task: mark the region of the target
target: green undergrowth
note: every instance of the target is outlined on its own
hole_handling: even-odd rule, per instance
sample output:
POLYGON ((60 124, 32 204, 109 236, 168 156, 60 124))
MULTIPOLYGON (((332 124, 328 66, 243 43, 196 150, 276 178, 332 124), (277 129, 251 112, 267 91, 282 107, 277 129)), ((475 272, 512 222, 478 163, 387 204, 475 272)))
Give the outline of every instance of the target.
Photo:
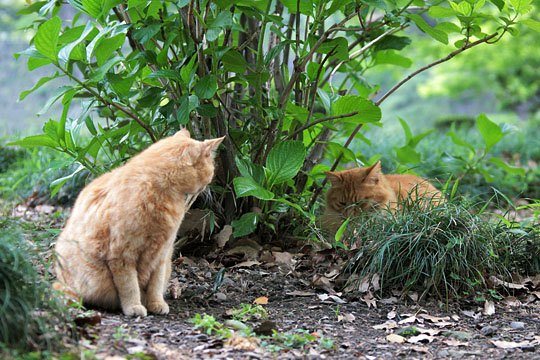
POLYGON ((391 290, 417 291, 425 295, 430 294, 442 299, 456 298, 478 290, 486 289, 486 280, 491 274, 506 279, 511 273, 530 274, 540 274, 540 232, 538 227, 521 225, 496 219, 477 207, 457 200, 453 200, 424 210, 418 203, 406 206, 394 214, 387 211, 378 212, 351 221, 341 240, 356 249, 343 272, 349 286, 359 285, 375 277, 380 278, 380 292, 387 292, 391 290))
POLYGON ((38 251, 24 239, 20 228, 15 226, 13 221, 0 218, 0 358, 31 358, 29 351, 37 350, 42 351, 55 351, 62 347, 63 336, 69 336, 69 316, 66 308, 54 295, 47 280, 36 272, 36 266, 48 266, 41 261, 38 251))
POLYGON ((216 320, 214 316, 206 314, 197 314, 190 320, 196 329, 209 335, 215 336, 224 340, 237 336, 254 339, 257 344, 269 351, 275 353, 285 350, 298 349, 306 351, 310 348, 316 348, 329 351, 334 349, 334 341, 315 332, 310 332, 304 329, 295 329, 290 331, 282 332, 276 330, 272 330, 272 335, 258 335, 248 323, 264 320, 268 318, 268 314, 265 308, 260 305, 242 304, 237 308, 235 308, 228 312, 232 318, 223 322, 216 320))

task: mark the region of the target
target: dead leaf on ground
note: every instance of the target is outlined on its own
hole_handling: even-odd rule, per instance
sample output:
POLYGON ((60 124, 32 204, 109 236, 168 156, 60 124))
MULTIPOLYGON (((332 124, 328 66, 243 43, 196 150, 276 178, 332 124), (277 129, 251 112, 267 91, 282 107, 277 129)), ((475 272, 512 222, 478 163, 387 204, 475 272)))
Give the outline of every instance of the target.
POLYGON ((413 315, 414 316, 411 316, 399 321, 398 324, 400 324, 400 325, 413 323, 417 321, 417 317, 413 315))
POLYGON ((297 261, 296 261, 291 253, 287 252, 278 252, 272 251, 272 255, 274 256, 276 264, 277 263, 283 264, 292 269, 294 269, 294 265, 295 265, 297 261))
POLYGON ((496 287, 501 286, 506 288, 518 290, 521 289, 526 289, 526 286, 522 284, 519 284, 507 282, 500 279, 493 275, 489 277, 489 282, 490 282, 496 287))
POLYGON ((245 261, 234 265, 230 268, 232 268, 250 267, 256 265, 260 265, 259 261, 255 260, 247 260, 249 261, 245 261))
POLYGON ((433 323, 435 323, 446 322, 450 320, 450 318, 449 316, 441 317, 432 316, 428 314, 419 314, 418 317, 419 317, 432 322, 433 323))
POLYGON ((469 346, 469 343, 460 341, 455 339, 446 339, 442 341, 445 344, 449 346, 455 347, 464 346, 469 346))
POLYGON ((405 342, 405 337, 395 334, 390 334, 386 336, 386 340, 391 343, 397 343, 401 344, 405 342))
POLYGON ((484 304, 484 308, 483 312, 485 316, 486 315, 490 316, 494 314, 495 314, 495 305, 493 301, 486 300, 484 304))
POLYGON ((417 294, 419 293, 413 292, 407 294, 410 299, 415 302, 418 302, 419 295, 417 294))
POLYGON ((216 237, 217 241, 217 244, 219 248, 223 248, 229 240, 233 232, 233 229, 231 225, 225 225, 222 230, 218 233, 216 237))
POLYGON ((324 276, 317 274, 315 274, 312 280, 312 286, 322 289, 326 291, 330 294, 334 294, 336 293, 330 280, 324 276))
POLYGON ((398 326, 397 322, 393 320, 389 320, 385 322, 385 323, 377 325, 371 326, 375 329, 380 330, 389 330, 397 328, 398 326))
POLYGON ((407 342, 412 343, 431 343, 435 338, 435 337, 430 335, 424 334, 419 334, 421 335, 413 336, 407 339, 407 342))
POLYGON ((423 327, 417 326, 416 329, 419 333, 423 334, 427 334, 431 336, 436 336, 440 334, 442 330, 425 328, 423 327))
POLYGON ((268 297, 264 296, 263 296, 256 298, 253 302, 254 304, 261 305, 267 305, 269 301, 268 297))
POLYGON ((463 309, 462 314, 473 319, 479 319, 482 315, 482 313, 480 312, 475 312, 471 310, 464 310, 463 309))
POLYGON ((528 341, 516 342, 497 340, 492 340, 491 343, 497 347, 499 348, 506 349, 511 349, 523 347, 527 347, 531 345, 532 344, 528 341))
POLYGON ((325 301, 330 300, 336 303, 341 304, 345 304, 348 302, 338 297, 340 296, 335 295, 323 294, 319 294, 318 297, 321 301, 325 301))
POLYGON ((386 319, 394 319, 397 315, 394 307, 390 312, 388 312, 386 317, 388 318, 386 319))
POLYGON ((372 293, 370 291, 369 293, 365 295, 360 299, 363 301, 367 304, 368 308, 374 307, 372 308, 377 308, 377 302, 372 293))
POLYGON ((292 291, 285 294, 289 296, 305 297, 316 296, 317 294, 313 292, 301 291, 300 291, 294 290, 296 291, 292 291))
POLYGON ((522 305, 521 301, 515 297, 513 296, 509 296, 505 298, 501 301, 506 305, 512 307, 518 307, 522 305))
POLYGON ((429 348, 424 346, 413 346, 412 345, 411 350, 421 353, 429 353, 429 348))
POLYGON ((230 348, 237 350, 248 351, 254 351, 258 349, 260 341, 257 337, 246 337, 237 335, 233 335, 233 336, 225 341, 224 346, 230 348))
POLYGON ((344 320, 348 322, 353 322, 356 318, 353 314, 349 313, 347 313, 343 315, 338 315, 338 322, 340 322, 344 320))

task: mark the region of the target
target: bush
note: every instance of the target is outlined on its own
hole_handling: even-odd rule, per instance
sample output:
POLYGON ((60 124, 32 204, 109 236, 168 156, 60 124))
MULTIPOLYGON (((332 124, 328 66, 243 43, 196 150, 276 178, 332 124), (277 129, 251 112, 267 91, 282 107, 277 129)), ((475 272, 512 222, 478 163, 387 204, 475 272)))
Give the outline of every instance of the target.
POLYGON ((380 278, 381 292, 400 288, 404 291, 420 291, 433 294, 440 298, 456 297, 486 286, 485 279, 487 275, 494 275, 506 278, 510 270, 524 272, 537 271, 540 247, 538 232, 532 229, 524 230, 515 229, 502 222, 495 223, 475 212, 473 207, 454 200, 441 205, 427 209, 422 209, 413 204, 393 214, 385 211, 356 219, 344 240, 357 245, 358 249, 345 268, 344 275, 349 278, 349 282, 362 281, 377 274, 380 278))
POLYGON ((0 352, 10 350, 55 349, 61 344, 58 332, 65 324, 67 316, 63 306, 55 298, 47 283, 36 271, 32 262, 39 262, 38 256, 25 242, 21 234, 9 220, 0 220, 0 352))

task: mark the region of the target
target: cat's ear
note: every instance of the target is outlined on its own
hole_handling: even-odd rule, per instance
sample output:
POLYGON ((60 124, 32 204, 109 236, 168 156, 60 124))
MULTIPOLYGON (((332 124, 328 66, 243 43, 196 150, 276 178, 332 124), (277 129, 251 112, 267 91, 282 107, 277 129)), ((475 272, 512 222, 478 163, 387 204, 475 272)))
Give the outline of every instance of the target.
POLYGON ((330 181, 332 185, 337 185, 341 184, 343 180, 340 174, 336 172, 332 172, 328 171, 330 172, 325 172, 326 176, 326 178, 330 181))
POLYGON ((382 162, 378 161, 376 163, 371 166, 367 168, 367 174, 364 180, 364 183, 378 184, 382 175, 381 163, 382 162))
POLYGON ((213 139, 205 140, 202 145, 202 155, 206 157, 214 157, 218 147, 224 139, 226 137, 220 137, 222 138, 217 138, 213 139))
POLYGON ((190 134, 187 128, 184 128, 177 132, 176 132, 174 136, 179 137, 191 138, 190 134))

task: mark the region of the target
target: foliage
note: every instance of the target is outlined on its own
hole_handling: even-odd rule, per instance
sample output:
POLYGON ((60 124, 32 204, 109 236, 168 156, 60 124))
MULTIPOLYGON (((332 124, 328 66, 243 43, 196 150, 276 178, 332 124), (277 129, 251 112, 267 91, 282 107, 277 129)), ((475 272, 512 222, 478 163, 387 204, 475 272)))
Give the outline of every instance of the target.
POLYGON ((118 165, 150 143, 187 125, 196 138, 228 135, 218 161, 224 173, 213 190, 220 193, 221 203, 215 206, 226 222, 234 220, 235 236, 250 234, 261 223, 274 230, 282 216, 292 209, 312 220, 311 211, 319 192, 308 198, 316 179, 329 166, 316 166, 324 156, 343 161, 355 160, 356 154, 347 149, 354 138, 365 139, 359 131, 364 124, 381 124, 380 104, 404 83, 399 83, 375 101, 371 101, 379 87, 368 80, 371 69, 384 65, 411 67, 412 61, 399 53, 411 42, 404 30, 413 25, 433 41, 451 45, 454 51, 433 66, 475 46, 497 41, 521 23, 536 29, 539 23, 525 17, 532 8, 529 1, 501 0, 470 2, 444 1, 437 5, 412 6, 413 2, 384 0, 379 2, 343 1, 213 1, 199 0, 172 2, 141 1, 111 2, 70 0, 67 4, 54 1, 40 1, 28 6, 20 13, 37 16, 31 27, 35 32, 31 47, 19 54, 27 57, 30 71, 48 65, 55 71, 38 81, 33 88, 21 94, 21 99, 56 78, 67 78, 70 84, 60 87, 44 109, 59 101, 63 108, 62 116, 45 122, 42 133, 12 143, 25 147, 45 146, 68 154, 76 164, 75 173, 83 168, 96 175, 118 165), (71 22, 58 16, 62 6, 74 7, 78 12, 71 22), (344 146, 331 138, 343 129, 350 134, 344 146))
POLYGON ((239 308, 232 309, 231 314, 233 319, 241 321, 255 320, 268 319, 268 314, 265 308, 261 305, 241 304, 239 308))
POLYGON ((6 172, 10 166, 16 162, 21 159, 21 158, 25 152, 24 150, 5 147, 0 145, 0 174, 6 172))
POLYGON ((354 225, 354 230, 349 236, 349 242, 356 242, 358 250, 347 266, 345 273, 349 275, 354 274, 350 281, 361 281, 376 274, 380 277, 381 292, 397 288, 405 291, 423 290, 424 294, 431 293, 445 300, 486 285, 483 277, 487 274, 505 276, 505 261, 501 260, 498 249, 501 239, 512 235, 512 229, 484 219, 472 208, 454 200, 422 210, 420 203, 405 205, 397 213, 381 212, 357 220, 354 225))
POLYGON ((39 262, 38 257, 23 239, 20 233, 14 226, 10 220, 0 220, 0 227, 0 281, 0 351, 39 349, 52 349, 59 346, 58 331, 67 319, 64 307, 55 300, 48 283, 38 276, 32 262, 39 262))

